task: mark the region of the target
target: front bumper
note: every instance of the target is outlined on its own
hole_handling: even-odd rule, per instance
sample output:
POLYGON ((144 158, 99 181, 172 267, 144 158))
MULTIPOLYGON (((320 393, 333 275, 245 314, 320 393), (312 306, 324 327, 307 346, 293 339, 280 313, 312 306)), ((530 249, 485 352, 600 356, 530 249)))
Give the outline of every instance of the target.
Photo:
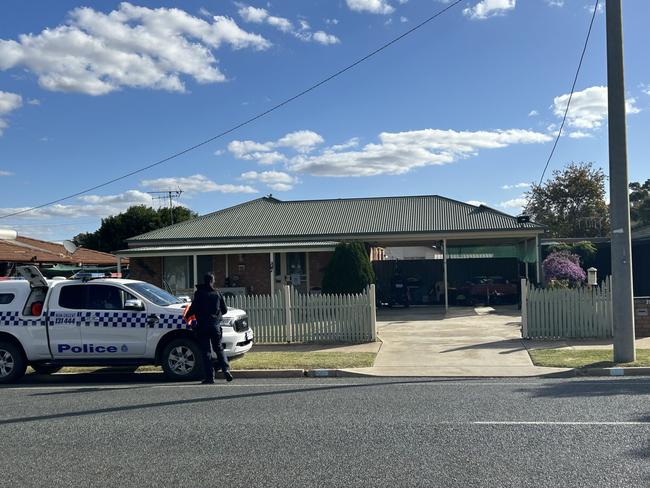
MULTIPOLYGON (((243 354, 249 351, 253 345, 254 333, 250 328, 241 332, 237 332, 231 327, 224 326, 222 329, 222 343, 226 356, 230 357, 243 354)), ((216 356, 213 352, 213 357, 217 357, 216 356)))

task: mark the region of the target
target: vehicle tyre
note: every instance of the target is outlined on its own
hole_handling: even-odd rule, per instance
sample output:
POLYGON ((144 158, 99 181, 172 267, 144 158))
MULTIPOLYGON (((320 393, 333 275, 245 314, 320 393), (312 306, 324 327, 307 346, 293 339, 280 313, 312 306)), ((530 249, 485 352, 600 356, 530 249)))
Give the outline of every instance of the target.
POLYGON ((187 381, 196 380, 202 377, 203 373, 202 355, 199 347, 195 340, 187 338, 179 338, 173 340, 164 348, 161 359, 162 367, 167 378, 173 381, 187 381))
POLYGON ((48 364, 32 364, 31 367, 35 372, 37 374, 49 375, 58 372, 61 368, 61 366, 54 365, 48 364))
POLYGON ((25 373, 27 365, 26 359, 20 349, 10 342, 0 341, 0 384, 17 382, 25 373))

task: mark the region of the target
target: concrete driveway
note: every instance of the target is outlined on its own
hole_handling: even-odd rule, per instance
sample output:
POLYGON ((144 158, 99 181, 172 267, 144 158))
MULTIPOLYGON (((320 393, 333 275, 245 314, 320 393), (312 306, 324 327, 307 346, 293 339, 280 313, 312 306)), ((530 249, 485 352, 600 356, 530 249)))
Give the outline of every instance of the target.
POLYGON ((534 376, 559 372, 564 369, 534 367, 521 339, 520 329, 521 318, 516 306, 473 308, 469 307, 453 308, 446 315, 442 309, 427 308, 387 309, 378 310, 378 335, 383 343, 373 367, 355 371, 373 375, 390 376, 460 376, 475 377, 534 376))

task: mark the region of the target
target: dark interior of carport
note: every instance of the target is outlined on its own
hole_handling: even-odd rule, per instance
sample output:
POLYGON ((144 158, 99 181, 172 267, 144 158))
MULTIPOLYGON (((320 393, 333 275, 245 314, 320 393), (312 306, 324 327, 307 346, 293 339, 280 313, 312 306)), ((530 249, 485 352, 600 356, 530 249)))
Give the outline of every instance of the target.
MULTIPOLYGON (((537 247, 534 239, 493 239, 479 241, 473 240, 446 240, 447 298, 449 306, 469 304, 465 293, 469 284, 483 279, 506 282, 517 288, 517 298, 509 298, 509 302, 518 298, 521 278, 527 278, 535 282, 537 275, 537 247)), ((429 241, 404 243, 397 242, 383 243, 383 247, 432 247, 435 256, 428 259, 390 259, 373 261, 378 297, 381 302, 388 303, 391 292, 391 286, 394 276, 399 273, 408 286, 411 306, 445 306, 445 250, 444 241, 429 241)))

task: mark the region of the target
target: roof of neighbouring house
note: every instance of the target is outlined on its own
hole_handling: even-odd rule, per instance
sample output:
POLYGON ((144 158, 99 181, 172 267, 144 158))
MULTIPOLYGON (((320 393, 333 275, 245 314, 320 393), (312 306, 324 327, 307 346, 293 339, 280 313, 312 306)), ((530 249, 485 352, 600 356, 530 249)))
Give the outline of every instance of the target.
POLYGON ((69 254, 61 244, 31 238, 19 235, 14 239, 0 239, 0 261, 5 262, 28 263, 28 262, 47 263, 79 264, 88 265, 112 265, 116 264, 116 256, 106 253, 83 248, 79 248, 73 255, 69 254))
POLYGON ((133 245, 140 245, 145 242, 155 242, 175 240, 197 240, 244 241, 254 239, 327 239, 352 236, 464 232, 543 230, 543 226, 532 222, 518 223, 517 218, 482 205, 476 206, 436 195, 426 196, 413 196, 287 201, 282 201, 270 196, 257 199, 131 238, 129 242, 133 245))

